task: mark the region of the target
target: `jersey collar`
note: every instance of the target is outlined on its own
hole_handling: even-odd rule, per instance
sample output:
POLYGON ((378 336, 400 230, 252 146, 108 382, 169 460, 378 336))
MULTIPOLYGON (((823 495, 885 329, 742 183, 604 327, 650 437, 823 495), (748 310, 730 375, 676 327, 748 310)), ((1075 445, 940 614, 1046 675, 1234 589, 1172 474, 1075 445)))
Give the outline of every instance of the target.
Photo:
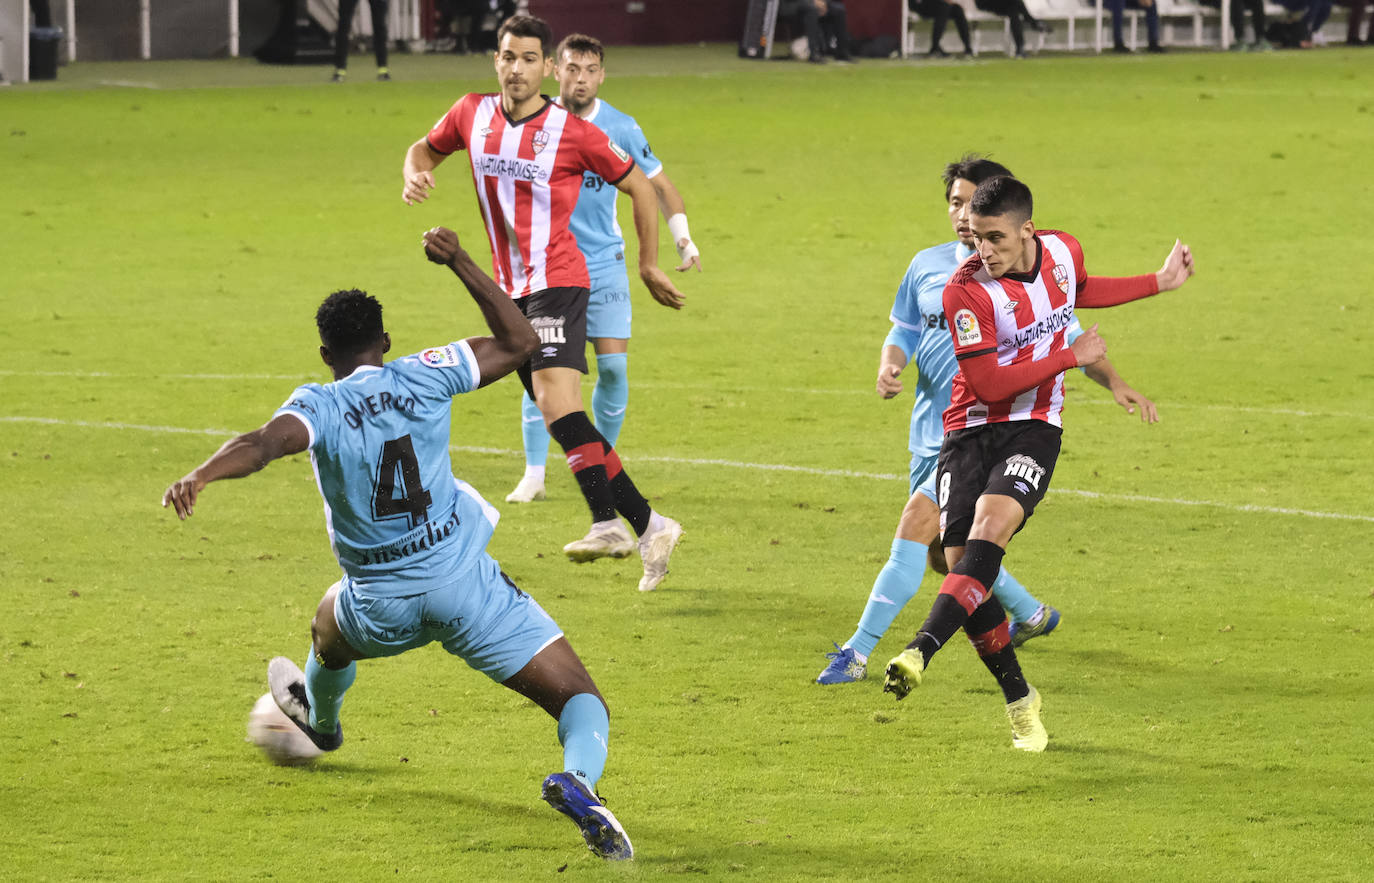
POLYGON ((1038 278, 1040 274, 1043 255, 1043 246, 1037 233, 1034 238, 1036 242, 1036 256, 1032 267, 1030 271, 1023 273, 1009 272, 1005 273, 1003 278, 1007 278, 1017 282, 1026 283, 1034 282, 1038 278))
POLYGON ((538 110, 524 118, 519 120, 512 119, 500 101, 498 95, 498 104, 504 117, 509 125, 513 127, 522 125, 538 117, 547 111, 549 107, 553 105, 553 100, 547 95, 540 95, 544 99, 544 103, 538 110))

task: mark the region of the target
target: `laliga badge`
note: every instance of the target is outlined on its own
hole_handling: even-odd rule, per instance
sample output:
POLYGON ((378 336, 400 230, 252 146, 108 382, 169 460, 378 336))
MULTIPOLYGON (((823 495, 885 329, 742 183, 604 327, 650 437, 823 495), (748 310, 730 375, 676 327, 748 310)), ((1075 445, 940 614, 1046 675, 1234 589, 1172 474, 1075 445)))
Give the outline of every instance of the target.
POLYGON ((419 354, 420 363, 431 368, 457 367, 461 362, 460 357, 455 347, 451 345, 426 349, 419 354))
POLYGON ((954 322, 958 344, 964 346, 981 343, 982 339, 977 319, 971 311, 966 309, 961 309, 956 313, 954 322))

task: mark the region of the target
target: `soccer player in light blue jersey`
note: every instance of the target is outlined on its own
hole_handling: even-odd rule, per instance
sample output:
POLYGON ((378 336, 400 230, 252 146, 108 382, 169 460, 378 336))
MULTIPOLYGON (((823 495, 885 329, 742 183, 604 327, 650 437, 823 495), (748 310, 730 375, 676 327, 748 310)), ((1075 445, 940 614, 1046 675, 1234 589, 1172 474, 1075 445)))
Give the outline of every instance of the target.
MULTIPOLYGON (((947 569, 939 543, 939 510, 936 503, 935 468, 943 436, 942 415, 950 403, 952 379, 959 369, 943 309, 943 289, 952 272, 974 252, 968 205, 976 186, 989 178, 1012 175, 1004 166, 972 154, 944 169, 948 213, 957 240, 920 251, 912 261, 898 290, 891 314, 892 328, 882 346, 876 389, 887 400, 903 391, 900 375, 909 363, 917 367, 909 442, 911 454, 909 499, 902 513, 888 559, 874 583, 855 632, 845 644, 826 656, 831 660, 816 680, 821 684, 849 683, 865 679, 867 659, 901 610, 915 596, 929 560, 932 569, 944 574, 947 569)), ((1036 599, 1003 567, 991 589, 1012 617, 1011 636, 1014 647, 1051 631, 1059 624, 1060 612, 1036 599)), ((1158 421, 1154 404, 1123 381, 1105 357, 1084 370, 1088 376, 1112 392, 1117 403, 1149 424, 1158 421)), ((1082 333, 1075 319, 1068 332, 1070 341, 1082 333)))
MULTIPOLYGON (((626 415, 629 394, 627 356, 631 327, 630 289, 625 259, 625 242, 616 215, 617 189, 592 172, 586 172, 570 227, 585 258, 591 282, 587 316, 587 336, 596 353, 597 377, 591 398, 595 427, 614 446, 626 415)), ((700 269, 699 251, 691 238, 683 199, 664 170, 635 119, 598 98, 599 87, 604 81, 604 50, 598 39, 574 33, 558 44, 554 74, 560 86, 559 103, 573 114, 598 126, 638 164, 655 188, 660 207, 682 262, 676 270, 700 269)), ((527 392, 522 399, 522 433, 526 464, 525 473, 506 501, 520 503, 545 499, 545 472, 550 436, 536 404, 527 392)))
POLYGON ((330 539, 343 576, 325 592, 311 624, 312 646, 303 671, 287 657, 274 657, 268 668, 269 687, 278 706, 322 751, 337 750, 344 741, 339 714, 345 692, 355 680, 356 660, 390 656, 437 641, 475 669, 535 702, 556 719, 565 768, 543 780, 543 799, 574 820, 591 850, 606 859, 631 859, 634 849, 620 824, 594 793, 607 760, 608 707, 578 656, 549 615, 505 575, 486 549, 499 515, 471 486, 453 476, 449 452, 452 398, 495 381, 523 364, 541 341, 513 300, 473 262, 452 231, 437 227, 424 235, 427 258, 450 267, 472 294, 492 335, 458 340, 383 364, 392 340, 383 328, 381 304, 359 289, 331 293, 317 312, 321 356, 335 377, 332 383, 299 386, 265 426, 233 439, 165 492, 162 502, 185 520, 208 482, 247 476, 279 458, 309 449, 330 539))

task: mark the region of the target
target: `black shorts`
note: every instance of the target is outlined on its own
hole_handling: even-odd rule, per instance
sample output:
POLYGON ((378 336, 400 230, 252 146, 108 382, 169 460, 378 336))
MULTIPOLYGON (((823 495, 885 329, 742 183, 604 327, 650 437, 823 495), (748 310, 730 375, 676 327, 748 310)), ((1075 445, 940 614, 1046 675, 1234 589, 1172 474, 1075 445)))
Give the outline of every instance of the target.
POLYGON ((541 344, 521 370, 534 371, 552 367, 564 367, 573 368, 584 374, 588 371, 586 356, 586 313, 590 294, 589 289, 580 287, 558 287, 546 289, 515 300, 539 337, 541 344))
POLYGON ((1060 428, 1038 420, 1025 420, 991 424, 952 431, 944 437, 937 465, 937 501, 939 506, 942 543, 947 547, 965 546, 972 526, 977 499, 984 494, 1006 495, 1018 500, 1025 513, 1021 527, 1047 492, 1060 449, 1062 432, 1060 428))

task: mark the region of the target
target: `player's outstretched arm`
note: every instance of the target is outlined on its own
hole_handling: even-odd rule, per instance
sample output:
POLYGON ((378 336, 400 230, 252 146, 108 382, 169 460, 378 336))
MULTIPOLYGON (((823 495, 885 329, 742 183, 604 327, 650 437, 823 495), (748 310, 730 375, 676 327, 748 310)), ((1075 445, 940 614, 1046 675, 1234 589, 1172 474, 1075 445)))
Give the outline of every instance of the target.
POLYGON ((540 344, 539 338, 526 318, 507 293, 503 290, 482 270, 462 247, 455 232, 443 227, 435 227, 424 234, 423 240, 426 256, 432 262, 448 266, 463 283, 479 308, 493 336, 466 339, 477 361, 480 373, 480 386, 484 386, 510 373, 526 361, 540 344))
POLYGON ((435 186, 433 170, 445 159, 445 155, 437 152, 430 147, 427 138, 422 138, 408 148, 403 165, 403 201, 407 204, 416 204, 424 201, 435 186))
POLYGON ((309 444, 309 432, 298 418, 282 413, 260 428, 231 439, 201 465, 173 484, 165 491, 162 500, 162 507, 172 506, 182 521, 192 514, 200 492, 208 483, 219 480, 244 477, 258 471, 273 460, 305 450, 309 444))
POLYGON ((1084 374, 1112 393, 1114 400, 1129 414, 1135 414, 1138 408, 1141 421, 1147 423, 1155 423, 1159 420, 1155 404, 1130 386, 1116 371, 1111 361, 1105 356, 1098 361, 1083 367, 1084 374))
POLYGON ((1160 271, 1156 275, 1159 292, 1173 290, 1182 286, 1195 272, 1193 257, 1190 247, 1177 240, 1160 271))
POLYGON ((1194 272, 1193 256, 1189 247, 1177 239, 1161 270, 1155 273, 1128 277, 1109 277, 1089 276, 1079 290, 1076 301, 1078 307, 1098 308, 1118 305, 1181 287, 1194 272))
POLYGON ((701 272, 700 252, 691 237, 685 210, 685 202, 667 174, 660 169, 658 174, 649 179, 657 194, 659 207, 667 224, 682 263, 675 268, 678 272, 684 272, 693 267, 701 272))
POLYGON ((686 298, 674 285, 667 275, 657 265, 658 232, 657 225, 658 214, 656 196, 653 186, 639 167, 634 167, 616 186, 631 197, 635 225, 639 248, 638 264, 640 277, 656 301, 675 309, 681 309, 686 298))

